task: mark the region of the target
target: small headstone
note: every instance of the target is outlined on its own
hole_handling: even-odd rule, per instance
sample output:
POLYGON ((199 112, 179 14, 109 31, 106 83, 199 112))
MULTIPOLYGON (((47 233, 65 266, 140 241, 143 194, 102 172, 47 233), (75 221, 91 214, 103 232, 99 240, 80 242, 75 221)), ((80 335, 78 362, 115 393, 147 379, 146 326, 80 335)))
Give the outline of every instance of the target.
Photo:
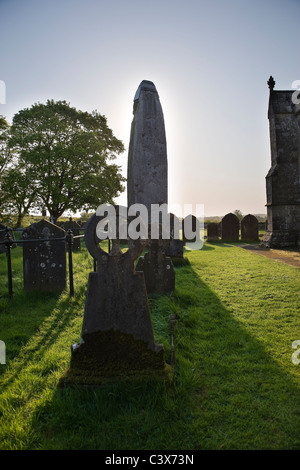
POLYGON ((219 239, 219 224, 217 223, 212 223, 212 222, 207 224, 207 241, 209 242, 214 241, 218 241, 219 239))
POLYGON ((221 223, 221 235, 222 241, 227 242, 235 242, 239 240, 239 221, 238 217, 234 214, 232 213, 228 213, 222 218, 221 223))
POLYGON ((172 258, 172 260, 183 259, 183 249, 184 245, 183 241, 179 239, 179 230, 177 230, 177 226, 175 229, 175 220, 176 216, 175 215, 171 213, 170 216, 170 240, 165 239, 165 243, 163 247, 163 251, 165 255, 172 258))
POLYGON ((162 240, 149 240, 149 245, 148 243, 149 250, 145 255, 140 257, 136 267, 136 271, 143 271, 144 273, 146 286, 148 295, 156 293, 163 294, 167 294, 173 292, 175 288, 175 273, 173 264, 171 258, 165 254, 163 250, 165 242, 162 240))
POLYGON ((175 239, 171 239, 166 245, 163 249, 164 252, 166 256, 171 258, 172 259, 182 259, 183 257, 183 241, 181 240, 175 239))
POLYGON ((52 241, 47 239, 56 238, 65 238, 65 231, 61 228, 51 223, 44 219, 37 223, 33 224, 24 230, 22 238, 25 242, 23 244, 23 265, 24 289, 27 291, 62 292, 66 286, 66 245, 64 240, 60 241, 52 241), (43 241, 44 238, 48 241, 43 241))
MULTIPOLYGON (((77 222, 72 220, 70 217, 69 221, 56 223, 58 226, 62 228, 67 232, 69 229, 72 230, 73 234, 73 240, 72 249, 73 251, 80 250, 81 248, 81 240, 80 238, 76 238, 79 234, 80 236, 81 227, 77 222)), ((68 243, 67 245, 67 252, 68 250, 68 243)))
POLYGON ((119 380, 155 376, 164 377, 169 375, 170 370, 164 360, 164 346, 155 343, 144 277, 143 272, 136 272, 134 268, 134 261, 141 253, 144 248, 145 240, 135 240, 124 254, 120 249, 119 240, 112 240, 112 248, 109 254, 101 248, 96 232, 97 224, 101 221, 101 217, 94 214, 86 225, 85 238, 86 245, 90 253, 97 261, 97 271, 89 274, 87 294, 80 343, 72 346, 70 367, 59 383, 63 386, 76 384, 85 385, 96 385, 108 380, 119 380))
MULTIPOLYGON (((0 224, 0 242, 4 242, 6 238, 7 229, 8 231, 11 239, 15 241, 14 233, 12 229, 10 227, 6 227, 5 225, 0 224)), ((6 251, 6 246, 4 243, 0 243, 0 253, 5 253, 6 251)), ((17 244, 14 244, 10 247, 12 248, 16 248, 17 244)))
POLYGON ((258 221, 256 217, 252 214, 248 214, 242 219, 241 224, 241 240, 244 241, 258 241, 259 239, 258 221))

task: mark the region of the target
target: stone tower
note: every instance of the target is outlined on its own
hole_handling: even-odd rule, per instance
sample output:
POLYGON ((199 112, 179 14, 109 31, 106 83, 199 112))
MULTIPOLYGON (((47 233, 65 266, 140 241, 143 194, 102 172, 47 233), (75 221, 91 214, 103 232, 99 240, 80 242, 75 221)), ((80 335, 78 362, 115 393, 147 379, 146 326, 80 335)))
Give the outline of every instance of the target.
POLYGON ((267 230, 262 240, 264 246, 277 248, 300 246, 300 106, 293 103, 293 90, 283 91, 274 90, 275 81, 271 76, 268 83, 270 89, 268 115, 270 134, 271 160, 271 167, 266 177, 267 209, 267 230))

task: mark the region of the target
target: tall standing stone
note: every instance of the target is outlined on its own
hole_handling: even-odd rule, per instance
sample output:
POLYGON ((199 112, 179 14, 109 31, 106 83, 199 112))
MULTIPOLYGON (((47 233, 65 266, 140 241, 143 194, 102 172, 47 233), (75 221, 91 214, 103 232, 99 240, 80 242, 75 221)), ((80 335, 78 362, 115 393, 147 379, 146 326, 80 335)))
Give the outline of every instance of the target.
POLYGON ((127 190, 128 207, 136 203, 142 204, 146 206, 150 217, 151 204, 163 204, 168 202, 168 192, 167 173, 168 169, 167 160, 167 150, 164 119, 162 108, 160 102, 158 93, 154 84, 150 81, 143 80, 139 86, 135 95, 133 112, 134 116, 132 122, 128 158, 128 167, 127 190))
MULTIPOLYGON (((144 80, 140 84, 134 98, 133 118, 132 122, 128 158, 128 167, 127 190, 128 208, 134 204, 142 204, 148 209, 148 224, 151 224, 151 205, 156 204, 160 205, 168 203, 168 179, 167 148, 163 113, 156 87, 152 82, 144 80)), ((155 292, 168 291, 174 289, 175 279, 174 267, 170 258, 166 257, 164 250, 166 243, 154 243, 145 257, 139 264, 138 269, 144 271, 148 292, 155 292), (162 286, 162 279, 168 280, 162 286)))
POLYGON ((33 224, 24 230, 22 238, 25 242, 23 245, 23 266, 24 288, 27 291, 62 292, 66 286, 66 244, 64 239, 65 235, 65 231, 59 227, 45 220, 33 224), (62 240, 56 240, 62 238, 62 240))

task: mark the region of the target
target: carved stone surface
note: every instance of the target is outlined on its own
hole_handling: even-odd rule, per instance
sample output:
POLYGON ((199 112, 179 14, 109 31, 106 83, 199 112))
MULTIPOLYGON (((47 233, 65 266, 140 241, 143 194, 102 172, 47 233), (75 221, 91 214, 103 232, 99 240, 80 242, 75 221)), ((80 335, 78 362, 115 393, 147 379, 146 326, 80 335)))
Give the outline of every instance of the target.
POLYGON ((151 204, 162 204, 168 202, 167 165, 167 149, 165 132, 164 117, 158 94, 155 86, 152 82, 144 80, 139 86, 134 99, 133 122, 132 120, 128 159, 128 168, 127 187, 128 207, 135 203, 144 204, 147 208, 150 217, 151 204))
POLYGON ((96 227, 101 218, 95 214, 86 225, 85 234, 86 245, 92 256, 97 259, 97 272, 91 272, 89 277, 80 344, 73 345, 69 373, 61 380, 66 383, 94 384, 110 378, 136 377, 153 371, 162 375, 166 372, 167 366, 164 360, 164 351, 163 346, 155 343, 150 314, 144 276, 143 272, 136 272, 134 268, 134 261, 141 253, 147 241, 139 240, 134 241, 126 252, 122 253, 119 246, 119 240, 112 240, 112 248, 110 253, 105 252, 99 245, 96 233, 96 227))
POLYGON ((161 240, 150 240, 148 244, 149 250, 143 257, 140 257, 136 267, 136 271, 144 271, 147 293, 151 294, 155 293, 166 294, 173 292, 175 288, 175 273, 173 264, 171 258, 166 255, 163 250, 165 243, 161 240))
POLYGON ((35 241, 23 243, 23 266, 24 288, 27 291, 62 292, 66 286, 66 245, 64 240, 60 241, 42 241, 43 239, 60 238, 65 237, 65 231, 59 227, 45 220, 39 222, 31 225, 23 231, 22 240, 28 241, 31 240, 41 240, 41 242, 35 241))
POLYGON ((262 244, 267 247, 275 248, 285 247, 300 246, 300 112, 299 105, 293 103, 292 98, 294 91, 290 90, 286 91, 278 91, 270 88, 268 115, 270 134, 271 158, 271 167, 266 177, 267 207, 267 230, 262 239, 262 244))

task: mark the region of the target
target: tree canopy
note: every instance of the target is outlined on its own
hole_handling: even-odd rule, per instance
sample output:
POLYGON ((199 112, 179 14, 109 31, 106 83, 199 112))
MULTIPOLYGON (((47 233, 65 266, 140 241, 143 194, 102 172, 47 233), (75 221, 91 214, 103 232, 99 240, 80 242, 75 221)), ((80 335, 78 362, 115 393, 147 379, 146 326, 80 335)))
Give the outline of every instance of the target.
POLYGON ((72 211, 96 209, 101 203, 113 203, 113 198, 117 196, 125 189, 121 182, 125 181, 120 172, 120 167, 112 162, 116 156, 124 151, 123 143, 114 136, 112 130, 108 127, 106 117, 95 111, 91 113, 81 111, 72 107, 65 101, 58 101, 48 100, 46 104, 36 103, 32 107, 21 110, 14 116, 10 130, 9 147, 18 157, 14 173, 8 172, 6 178, 6 193, 14 187, 19 196, 26 187, 28 197, 35 206, 41 209, 47 209, 55 222, 67 209, 72 211))

